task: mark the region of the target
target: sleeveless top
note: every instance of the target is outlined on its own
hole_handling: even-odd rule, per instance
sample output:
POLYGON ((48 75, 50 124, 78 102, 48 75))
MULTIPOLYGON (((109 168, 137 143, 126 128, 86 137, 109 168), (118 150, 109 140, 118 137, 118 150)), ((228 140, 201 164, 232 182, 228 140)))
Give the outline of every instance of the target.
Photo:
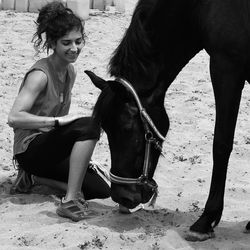
MULTIPOLYGON (((63 116, 68 114, 71 101, 71 92, 75 79, 75 74, 73 65, 71 64, 68 65, 66 77, 66 82, 62 82, 57 75, 53 65, 50 61, 49 57, 41 59, 34 64, 28 71, 25 76, 21 84, 19 91, 21 90, 29 73, 35 70, 39 70, 44 72, 47 77, 47 85, 45 89, 39 94, 34 103, 29 113, 40 116, 54 117, 58 117, 63 116), (59 85, 64 86, 64 89, 60 92, 59 85)), ((36 129, 28 129, 14 128, 14 142, 13 151, 14 155, 25 152, 29 144, 36 136, 50 130, 54 128, 36 129)))

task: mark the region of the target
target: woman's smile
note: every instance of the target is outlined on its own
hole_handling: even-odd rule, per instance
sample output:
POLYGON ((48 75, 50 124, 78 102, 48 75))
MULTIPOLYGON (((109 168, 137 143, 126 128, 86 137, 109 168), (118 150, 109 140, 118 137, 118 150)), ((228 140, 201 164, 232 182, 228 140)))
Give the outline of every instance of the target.
POLYGON ((66 55, 69 59, 74 60, 76 60, 78 57, 79 53, 66 53, 66 55))

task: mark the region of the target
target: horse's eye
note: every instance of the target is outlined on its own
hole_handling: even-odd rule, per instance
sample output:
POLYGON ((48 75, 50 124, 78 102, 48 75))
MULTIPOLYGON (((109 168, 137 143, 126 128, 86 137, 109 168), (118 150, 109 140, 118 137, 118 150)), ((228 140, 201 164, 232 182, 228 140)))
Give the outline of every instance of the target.
POLYGON ((120 120, 123 131, 124 130, 128 131, 133 129, 135 124, 137 120, 136 117, 138 114, 138 108, 126 102, 125 107, 121 115, 120 116, 120 120))
POLYGON ((131 130, 133 127, 133 120, 131 116, 127 114, 122 114, 120 117, 121 121, 121 125, 122 129, 127 130, 131 130))

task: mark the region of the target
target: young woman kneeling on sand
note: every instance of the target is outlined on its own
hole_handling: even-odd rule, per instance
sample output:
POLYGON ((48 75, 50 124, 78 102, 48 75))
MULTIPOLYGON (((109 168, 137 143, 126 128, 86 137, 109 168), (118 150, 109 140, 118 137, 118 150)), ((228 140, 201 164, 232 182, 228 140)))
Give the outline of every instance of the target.
POLYGON ((86 200, 97 198, 108 198, 110 194, 110 187, 96 171, 96 167, 89 163, 95 146, 100 134, 99 124, 95 124, 91 117, 85 117, 68 115, 71 99, 71 92, 76 76, 72 63, 76 61, 84 45, 84 28, 80 19, 69 9, 59 2, 52 2, 42 8, 37 19, 37 29, 33 39, 35 50, 45 49, 54 51, 51 55, 36 62, 25 75, 17 97, 9 114, 8 123, 14 130, 14 159, 18 162, 19 170, 17 178, 11 190, 13 192, 28 192, 33 184, 44 184, 54 187, 64 189, 66 193, 57 210, 58 215, 78 221, 96 214, 88 209, 86 200))

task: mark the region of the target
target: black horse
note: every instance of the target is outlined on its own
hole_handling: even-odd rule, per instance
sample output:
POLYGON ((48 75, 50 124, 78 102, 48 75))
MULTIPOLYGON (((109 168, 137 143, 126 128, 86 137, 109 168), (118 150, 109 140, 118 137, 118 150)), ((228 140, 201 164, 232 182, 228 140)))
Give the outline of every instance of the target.
MULTIPOLYGON (((219 222, 221 218, 224 204, 224 193, 228 162, 233 146, 233 141, 241 95, 245 80, 250 80, 250 0, 140 0, 135 9, 131 23, 110 61, 110 74, 116 78, 112 81, 105 81, 90 72, 86 72, 92 80, 102 91, 96 104, 94 112, 95 119, 100 119, 101 124, 108 137, 111 154, 111 178, 113 174, 112 193, 113 200, 128 208, 132 208, 141 203, 148 202, 156 189, 156 184, 152 178, 159 158, 162 140, 161 135, 165 136, 169 127, 169 120, 164 108, 164 100, 166 91, 177 75, 182 69, 200 50, 205 49, 210 56, 210 70, 216 105, 216 118, 213 147, 213 171, 210 190, 204 211, 200 218, 190 227, 190 231, 194 232, 195 238, 202 240, 213 236, 213 229, 219 222), (130 82, 138 95, 142 106, 147 112, 154 124, 150 124, 141 114, 134 96, 123 83, 127 81, 130 82), (146 159, 147 163, 147 173, 142 175, 146 159), (148 147, 148 141, 153 141, 152 147, 148 147), (153 125, 157 129, 152 129, 153 125)), ((250 229, 249 222, 246 228, 250 229)))

